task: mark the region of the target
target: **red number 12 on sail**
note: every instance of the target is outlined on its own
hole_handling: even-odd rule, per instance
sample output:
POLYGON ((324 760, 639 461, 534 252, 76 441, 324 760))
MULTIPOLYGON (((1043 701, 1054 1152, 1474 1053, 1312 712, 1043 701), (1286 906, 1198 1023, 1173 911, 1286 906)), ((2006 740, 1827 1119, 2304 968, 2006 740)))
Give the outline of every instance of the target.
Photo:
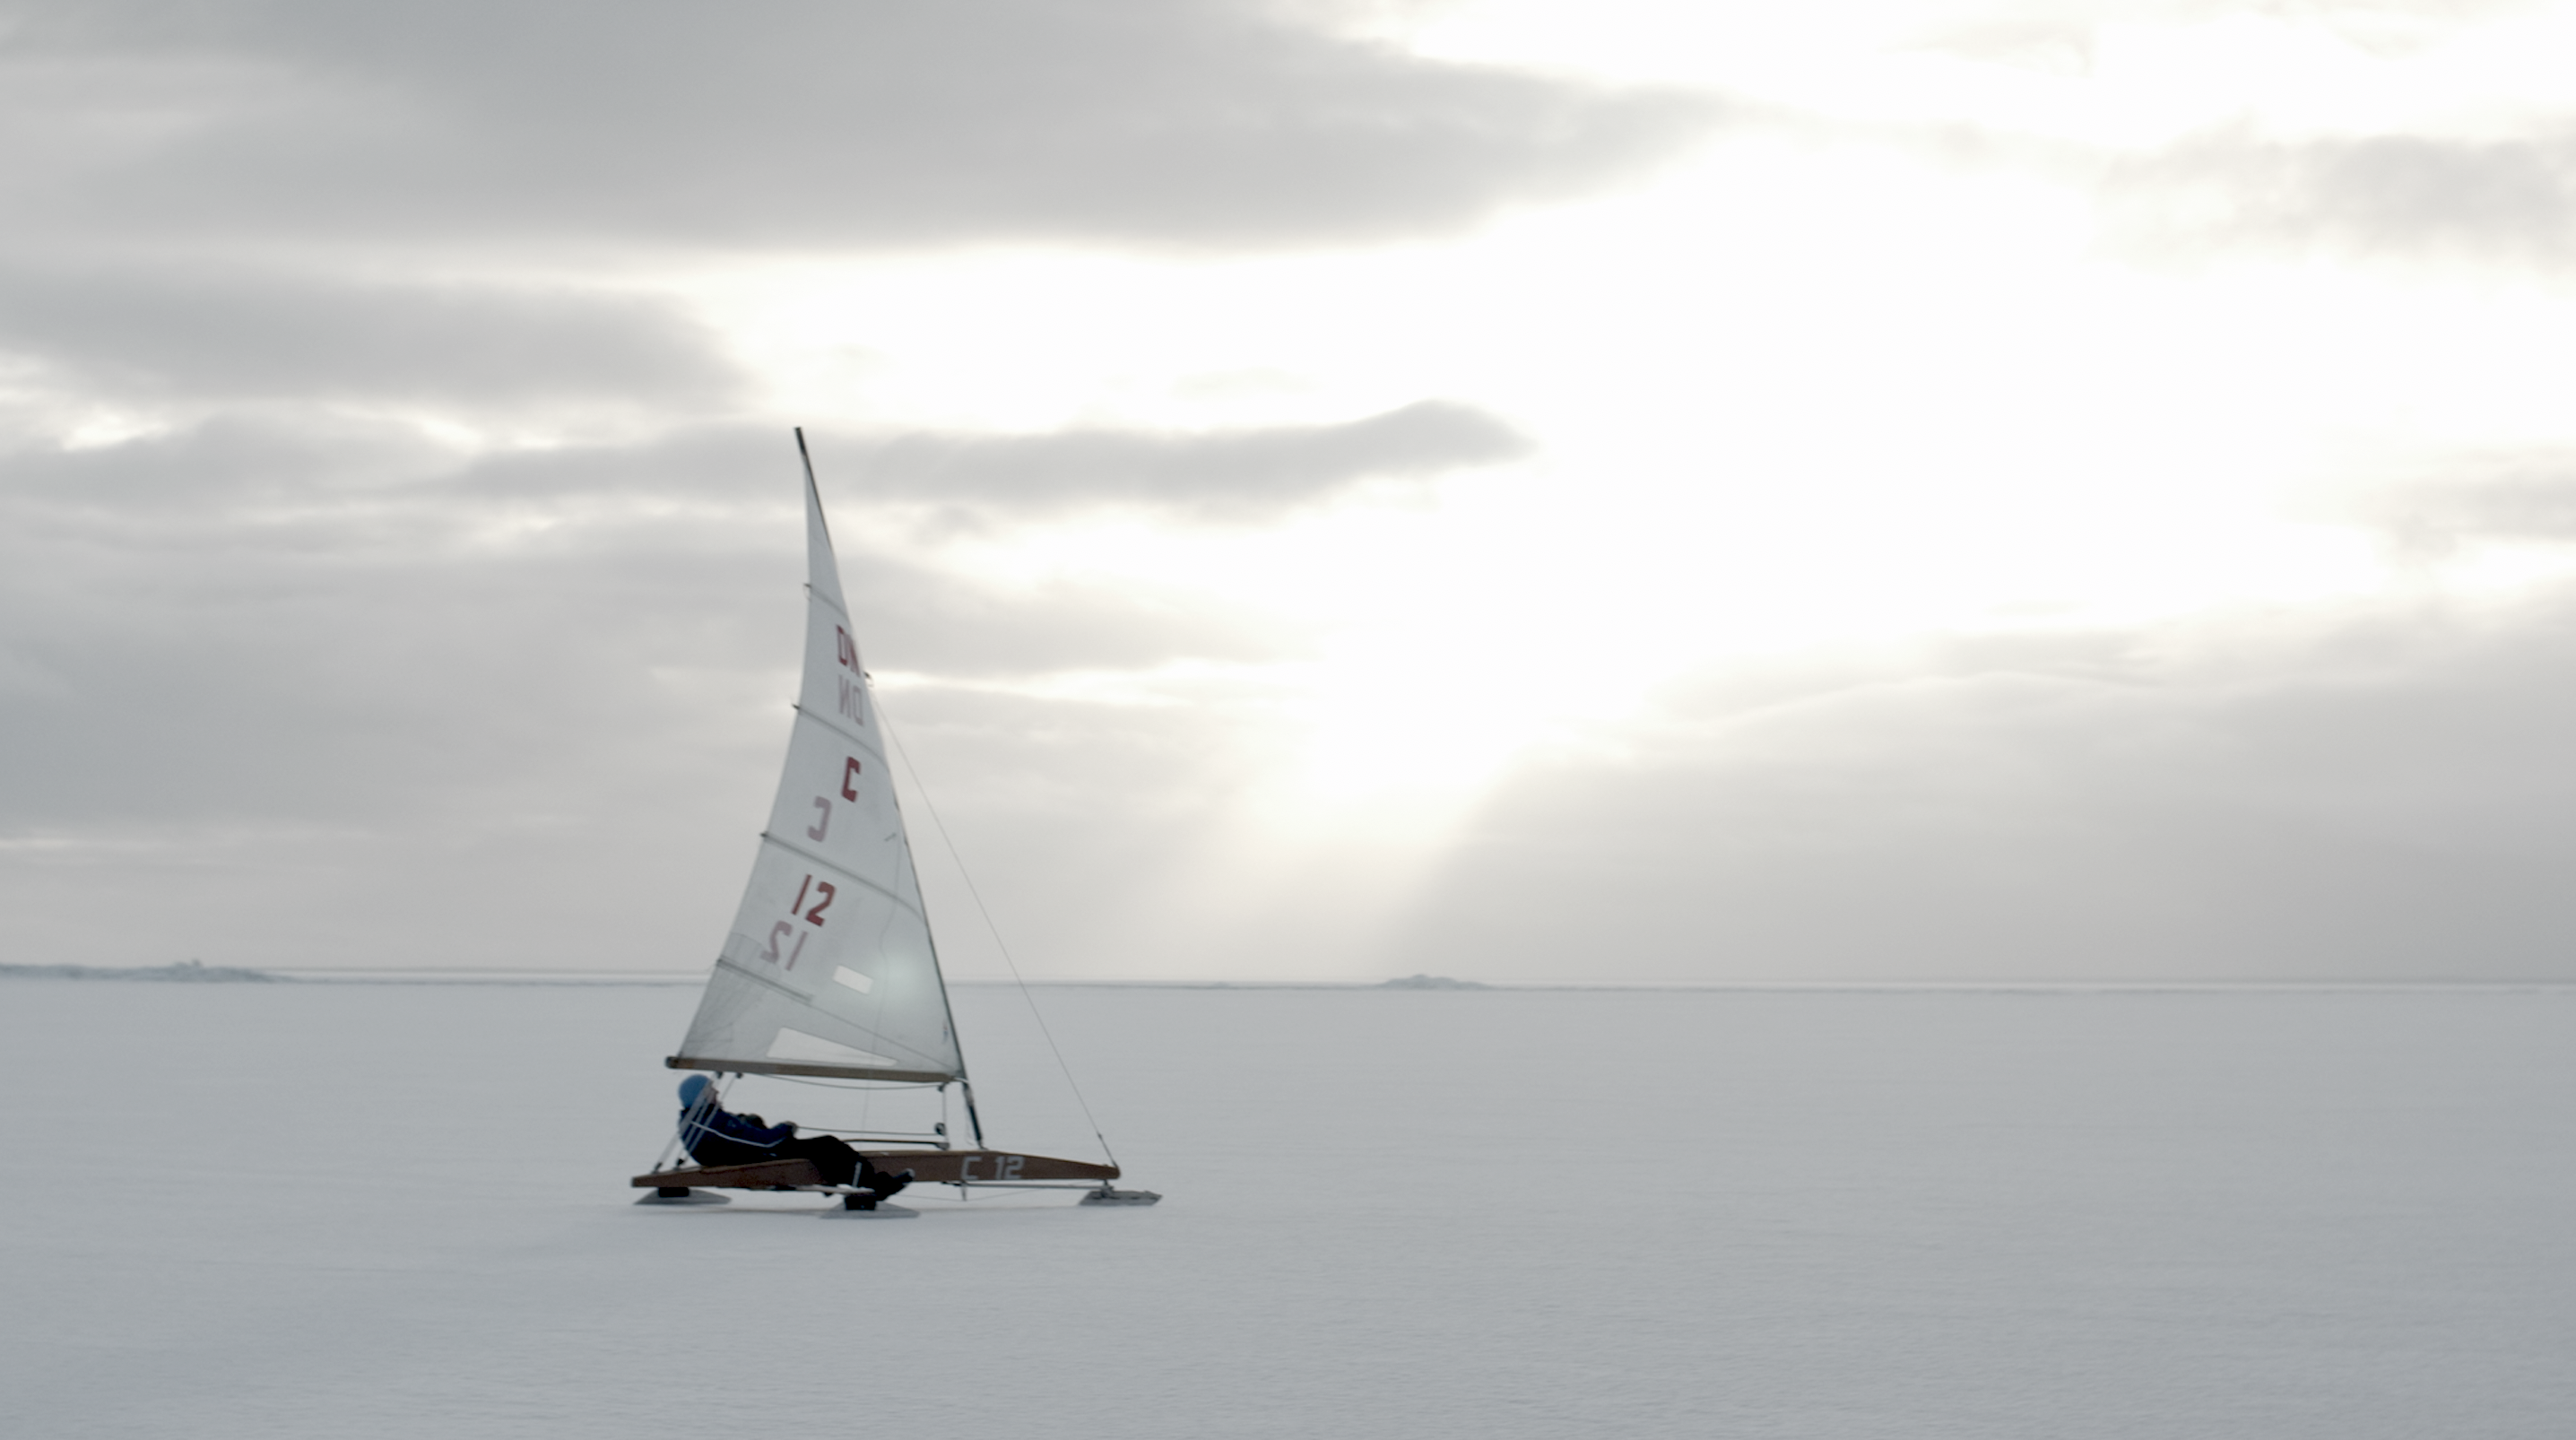
POLYGON ((805 911, 803 918, 819 927, 824 923, 823 916, 836 897, 836 887, 828 882, 816 883, 810 873, 800 885, 799 895, 790 908, 792 914, 802 909, 809 888, 820 898, 810 911, 805 911))

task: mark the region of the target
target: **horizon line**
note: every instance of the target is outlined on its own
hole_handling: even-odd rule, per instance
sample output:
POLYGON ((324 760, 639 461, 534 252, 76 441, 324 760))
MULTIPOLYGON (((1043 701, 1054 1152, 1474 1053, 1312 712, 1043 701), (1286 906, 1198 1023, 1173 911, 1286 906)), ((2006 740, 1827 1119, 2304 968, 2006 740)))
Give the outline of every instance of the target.
MULTIPOLYGON (((1049 978, 1020 981, 1006 976, 944 977, 951 987, 1236 990, 1368 990, 1468 992, 1979 992, 2125 993, 2171 991, 2407 991, 2576 989, 2576 977, 2364 978, 2360 977, 2024 978, 1723 979, 1611 978, 1495 980, 1422 975, 1376 979, 1181 978, 1049 978)), ((678 971, 545 970, 513 967, 350 967, 217 965, 204 967, 314 983, 632 985, 677 986, 703 983, 708 970, 678 971)), ((135 979, 185 970, 187 966, 89 966, 58 964, 0 964, 0 976, 41 979, 41 972, 73 972, 61 978, 135 979)))

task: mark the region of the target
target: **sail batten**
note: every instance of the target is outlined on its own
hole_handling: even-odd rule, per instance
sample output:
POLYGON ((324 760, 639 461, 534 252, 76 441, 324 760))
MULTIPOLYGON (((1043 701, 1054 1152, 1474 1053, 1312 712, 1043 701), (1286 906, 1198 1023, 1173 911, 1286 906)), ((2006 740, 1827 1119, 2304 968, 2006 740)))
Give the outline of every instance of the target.
POLYGON ((875 740, 875 712, 811 471, 805 488, 808 544, 807 623, 800 687, 778 787, 741 902, 680 1051, 670 1062, 682 1068, 928 1082, 965 1076, 912 853, 881 743, 875 740))
POLYGON ((883 763, 885 754, 874 742, 863 735, 823 716, 810 711, 800 704, 791 707, 802 721, 814 724, 860 747, 883 763))
POLYGON ((831 860, 764 831, 761 838, 764 842, 856 882, 872 890, 897 905, 919 914, 923 913, 919 905, 913 900, 831 860))

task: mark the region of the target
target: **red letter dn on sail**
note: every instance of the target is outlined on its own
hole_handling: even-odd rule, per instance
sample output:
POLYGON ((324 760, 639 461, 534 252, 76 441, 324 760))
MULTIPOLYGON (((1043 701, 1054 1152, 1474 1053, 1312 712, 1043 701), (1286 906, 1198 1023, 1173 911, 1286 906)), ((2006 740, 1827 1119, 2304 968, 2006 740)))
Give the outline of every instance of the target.
POLYGON ((841 714, 857 724, 864 725, 864 680, 858 669, 855 647, 844 626, 836 626, 836 659, 850 674, 838 678, 838 708, 841 714))

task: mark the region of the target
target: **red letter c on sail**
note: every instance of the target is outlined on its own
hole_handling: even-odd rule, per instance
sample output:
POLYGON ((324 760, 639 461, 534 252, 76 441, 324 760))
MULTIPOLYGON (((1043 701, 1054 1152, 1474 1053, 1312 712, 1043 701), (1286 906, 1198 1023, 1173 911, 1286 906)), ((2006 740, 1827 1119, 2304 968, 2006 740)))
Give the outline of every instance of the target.
POLYGON ((845 769, 841 793, 843 799, 854 801, 858 798, 855 787, 862 768, 860 760, 855 757, 846 757, 845 769))

